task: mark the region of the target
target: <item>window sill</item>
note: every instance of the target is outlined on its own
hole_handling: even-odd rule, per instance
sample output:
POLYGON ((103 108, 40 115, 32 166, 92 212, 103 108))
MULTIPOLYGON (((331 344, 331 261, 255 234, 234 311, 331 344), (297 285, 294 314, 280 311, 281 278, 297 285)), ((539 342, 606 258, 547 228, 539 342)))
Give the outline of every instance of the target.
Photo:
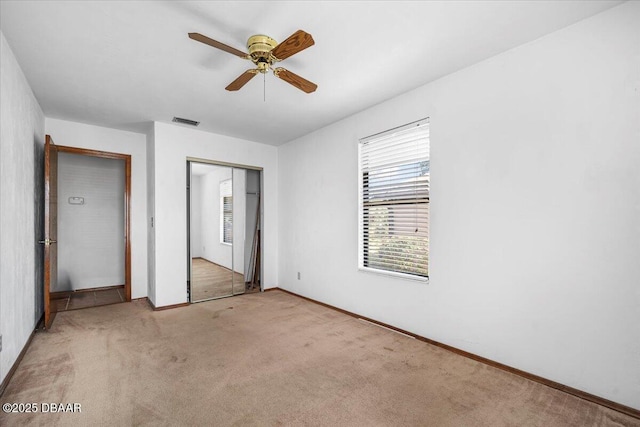
POLYGON ((232 243, 222 242, 220 242, 221 245, 230 246, 232 246, 232 243))
POLYGON ((383 270, 376 269, 367 267, 359 267, 358 270, 362 272, 375 274, 384 276, 388 276, 401 279, 408 280, 416 282, 420 282, 428 284, 429 282, 429 277, 420 277, 404 273, 395 272, 383 270))

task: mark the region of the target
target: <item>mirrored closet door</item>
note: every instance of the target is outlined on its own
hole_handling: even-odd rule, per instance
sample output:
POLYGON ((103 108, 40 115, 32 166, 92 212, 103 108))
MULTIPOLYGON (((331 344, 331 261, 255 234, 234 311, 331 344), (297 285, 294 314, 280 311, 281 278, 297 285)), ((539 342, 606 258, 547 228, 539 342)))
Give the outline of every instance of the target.
POLYGON ((188 183, 187 202, 189 215, 188 238, 188 272, 189 278, 188 283, 190 302, 196 302, 242 294, 248 291, 260 290, 259 280, 260 262, 260 171, 228 166, 190 161, 188 165, 188 183))

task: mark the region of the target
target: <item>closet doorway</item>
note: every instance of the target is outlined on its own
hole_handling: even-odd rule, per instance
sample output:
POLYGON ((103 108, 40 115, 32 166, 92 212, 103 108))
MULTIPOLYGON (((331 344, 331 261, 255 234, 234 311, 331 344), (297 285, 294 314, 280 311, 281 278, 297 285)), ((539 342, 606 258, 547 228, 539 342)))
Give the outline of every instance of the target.
POLYGON ((201 160, 190 159, 187 163, 187 206, 188 214, 187 247, 188 277, 187 284, 189 299, 191 303, 261 291, 261 232, 262 226, 261 169, 244 166, 223 164, 201 160))
POLYGON ((131 270, 130 221, 131 157, 127 155, 55 145, 48 135, 45 146, 45 238, 41 243, 45 245, 45 278, 44 285, 45 327, 50 327, 56 312, 112 304, 131 300, 131 270))

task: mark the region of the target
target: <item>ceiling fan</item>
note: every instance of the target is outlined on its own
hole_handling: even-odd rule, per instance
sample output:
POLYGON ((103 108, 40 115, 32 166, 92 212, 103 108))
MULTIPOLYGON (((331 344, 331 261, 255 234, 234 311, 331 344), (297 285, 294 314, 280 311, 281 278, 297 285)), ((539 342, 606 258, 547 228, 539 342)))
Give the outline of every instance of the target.
POLYGON ((229 91, 238 91, 258 73, 266 74, 271 68, 275 76, 289 83, 299 89, 307 93, 315 92, 317 85, 282 67, 274 67, 274 64, 287 58, 315 44, 311 35, 301 30, 298 30, 281 43, 277 43, 273 38, 263 35, 252 35, 247 42, 248 54, 198 33, 188 33, 190 38, 237 56, 243 59, 251 60, 257 68, 247 70, 225 88, 229 91))

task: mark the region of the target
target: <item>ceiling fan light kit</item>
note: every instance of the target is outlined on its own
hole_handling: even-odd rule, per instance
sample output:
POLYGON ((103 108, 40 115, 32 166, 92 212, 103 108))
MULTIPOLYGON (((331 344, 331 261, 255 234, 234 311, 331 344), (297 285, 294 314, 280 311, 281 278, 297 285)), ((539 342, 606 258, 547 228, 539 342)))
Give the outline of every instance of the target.
POLYGON ((253 62, 256 68, 247 70, 225 88, 229 91, 238 91, 258 73, 266 74, 269 70, 273 70, 274 75, 306 93, 312 93, 317 89, 317 85, 282 67, 274 67, 275 63, 283 60, 311 46, 315 43, 311 35, 299 29, 279 45, 272 37, 264 35, 252 35, 247 42, 248 54, 198 33, 189 33, 190 38, 216 48, 253 62))

